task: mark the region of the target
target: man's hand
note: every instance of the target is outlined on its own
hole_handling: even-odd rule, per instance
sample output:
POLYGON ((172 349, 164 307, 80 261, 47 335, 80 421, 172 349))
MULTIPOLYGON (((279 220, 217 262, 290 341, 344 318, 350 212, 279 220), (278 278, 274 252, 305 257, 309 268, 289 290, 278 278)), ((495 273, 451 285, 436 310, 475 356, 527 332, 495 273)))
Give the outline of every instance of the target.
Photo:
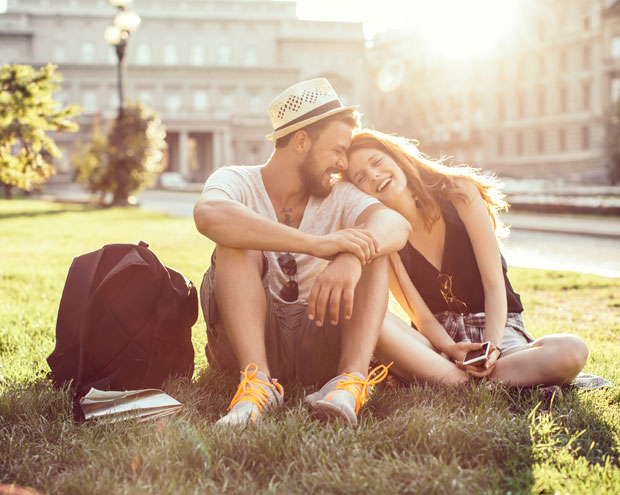
POLYGON ((333 325, 338 324, 341 301, 344 305, 343 309, 344 319, 350 319, 353 311, 354 291, 362 272, 360 259, 349 253, 342 253, 337 256, 316 278, 308 299, 308 319, 316 321, 317 326, 322 326, 327 308, 329 302, 330 321, 333 325))
POLYGON ((340 230, 321 236, 317 240, 316 245, 312 250, 312 254, 317 257, 325 259, 332 259, 340 253, 348 253, 352 254, 358 258, 362 264, 366 264, 372 260, 379 252, 379 245, 377 239, 371 231, 357 228, 349 228, 340 230))

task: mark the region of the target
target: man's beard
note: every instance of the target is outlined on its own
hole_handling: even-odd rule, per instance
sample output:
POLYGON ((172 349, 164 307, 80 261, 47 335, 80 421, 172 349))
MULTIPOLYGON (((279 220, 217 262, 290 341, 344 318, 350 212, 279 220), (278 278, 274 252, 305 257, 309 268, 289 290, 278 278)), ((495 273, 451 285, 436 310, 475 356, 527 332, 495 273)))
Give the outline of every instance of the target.
MULTIPOLYGON (((300 179, 307 194, 323 198, 329 195, 332 189, 331 183, 324 185, 322 180, 324 172, 319 174, 319 168, 311 151, 298 166, 297 168, 300 179)), ((334 173, 339 172, 336 169, 334 173)))

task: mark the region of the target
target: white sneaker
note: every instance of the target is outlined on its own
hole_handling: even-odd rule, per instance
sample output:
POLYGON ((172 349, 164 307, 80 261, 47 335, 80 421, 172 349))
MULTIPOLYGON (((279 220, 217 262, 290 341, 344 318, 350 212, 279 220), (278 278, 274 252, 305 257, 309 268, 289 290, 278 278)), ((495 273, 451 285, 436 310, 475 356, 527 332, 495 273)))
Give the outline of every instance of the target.
POLYGON ((258 371, 256 363, 251 363, 246 366, 245 370, 241 372, 242 379, 232 400, 228 408, 228 414, 219 419, 216 423, 218 425, 244 425, 248 423, 252 423, 259 419, 263 412, 269 408, 277 405, 281 405, 283 400, 283 387, 274 379, 270 379, 265 373, 258 371))
POLYGON ((307 396, 304 400, 322 419, 342 418, 350 427, 357 428, 357 413, 367 397, 369 387, 382 381, 387 375, 388 366, 380 365, 371 371, 367 378, 360 372, 345 373, 334 378, 325 384, 319 391, 307 396))

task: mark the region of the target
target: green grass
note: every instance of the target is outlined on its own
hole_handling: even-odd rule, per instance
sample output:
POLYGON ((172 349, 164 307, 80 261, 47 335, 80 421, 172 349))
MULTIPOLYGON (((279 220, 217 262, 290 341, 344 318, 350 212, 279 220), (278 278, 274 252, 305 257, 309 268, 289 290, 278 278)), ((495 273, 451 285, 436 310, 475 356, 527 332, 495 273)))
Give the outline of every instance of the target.
MULTIPOLYGON (((595 494, 620 492, 620 392, 618 388, 589 392, 568 390, 549 412, 543 412, 539 394, 490 388, 475 382, 455 389, 418 385, 397 389, 376 388, 360 415, 360 428, 354 432, 337 423, 324 424, 312 417, 302 405, 305 389, 296 383, 286 384, 285 406, 269 413, 263 423, 234 431, 214 428, 214 422, 225 411, 237 379, 209 369, 204 357, 205 327, 201 317, 192 331, 196 354, 196 371, 192 381, 177 380, 163 387, 186 406, 178 416, 145 423, 131 421, 120 424, 73 424, 69 392, 54 389, 47 378, 46 358, 54 347, 55 320, 66 274, 73 257, 96 249, 107 243, 146 240, 163 263, 177 268, 198 285, 213 246, 196 232, 191 221, 130 209, 92 210, 84 207, 18 200, 0 202, 0 482, 31 486, 47 494, 339 493, 392 493, 481 494, 502 493, 595 494)), ((557 332, 577 333, 588 343, 591 353, 586 369, 620 384, 620 284, 619 280, 573 273, 512 268, 511 280, 524 299, 527 328, 536 336, 557 332)))

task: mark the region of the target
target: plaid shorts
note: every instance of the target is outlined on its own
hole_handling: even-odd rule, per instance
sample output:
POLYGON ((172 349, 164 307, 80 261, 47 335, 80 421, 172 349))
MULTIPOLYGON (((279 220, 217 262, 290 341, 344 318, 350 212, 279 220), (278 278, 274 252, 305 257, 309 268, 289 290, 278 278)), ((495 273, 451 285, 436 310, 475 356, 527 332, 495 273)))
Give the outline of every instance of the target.
MULTIPOLYGON (((452 312, 446 311, 434 315, 450 336, 456 343, 461 341, 478 343, 485 341, 485 313, 480 313, 464 315, 452 312)), ((526 345, 535 340, 525 329, 521 313, 508 313, 500 352, 504 353, 514 348, 526 345)))

